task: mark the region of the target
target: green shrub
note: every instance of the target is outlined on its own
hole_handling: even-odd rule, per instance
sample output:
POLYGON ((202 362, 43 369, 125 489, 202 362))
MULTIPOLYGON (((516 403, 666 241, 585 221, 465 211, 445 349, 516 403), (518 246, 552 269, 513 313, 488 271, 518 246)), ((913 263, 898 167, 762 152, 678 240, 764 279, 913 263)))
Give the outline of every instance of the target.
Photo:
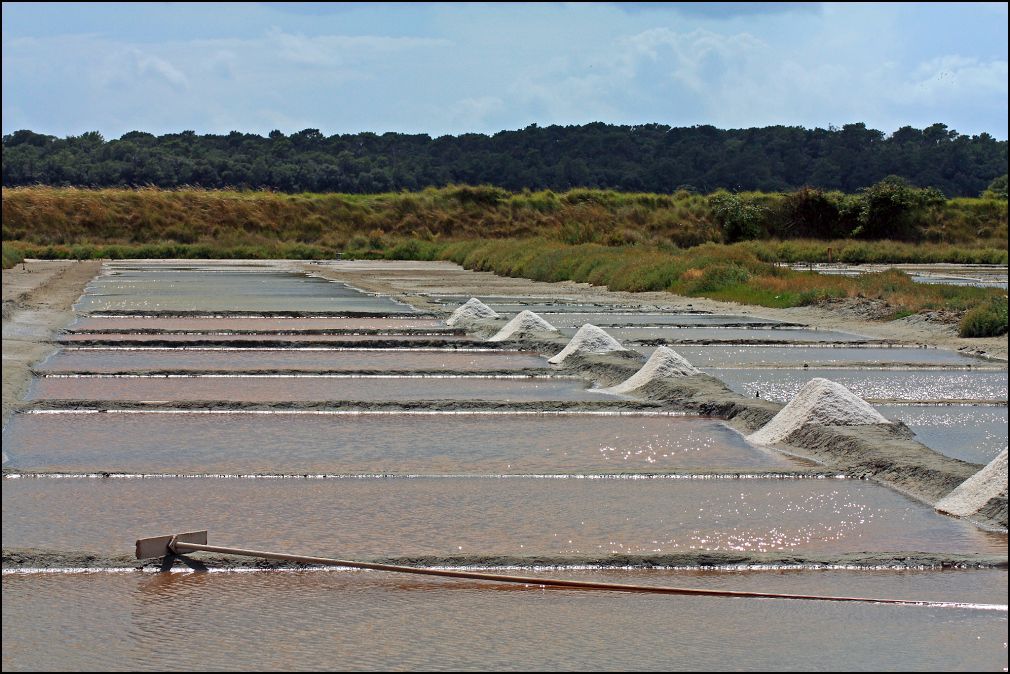
POLYGON ((990 298, 989 301, 968 311, 962 319, 959 326, 959 336, 964 337, 984 337, 997 336, 1008 333, 1008 301, 1007 296, 990 298))
POLYGON ((23 261, 25 257, 24 253, 18 248, 3 241, 2 246, 2 269, 8 269, 23 261))
POLYGON ((750 273, 745 269, 734 264, 717 264, 704 269, 699 279, 691 284, 688 289, 690 293, 695 294, 715 292, 729 287, 746 283, 750 278, 750 273))
POLYGON ((726 192, 718 192, 709 199, 713 214, 724 235, 725 240, 730 243, 761 238, 765 235, 764 224, 768 209, 746 201, 739 195, 726 192))

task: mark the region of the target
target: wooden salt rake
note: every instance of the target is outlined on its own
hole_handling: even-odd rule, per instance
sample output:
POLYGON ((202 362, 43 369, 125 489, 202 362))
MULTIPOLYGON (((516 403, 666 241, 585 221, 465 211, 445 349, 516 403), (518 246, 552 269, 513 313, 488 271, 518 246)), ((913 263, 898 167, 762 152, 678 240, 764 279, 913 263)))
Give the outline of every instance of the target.
POLYGON ((1007 611, 1007 605, 964 604, 953 602, 942 602, 856 597, 737 591, 612 583, 519 576, 463 571, 444 570, 306 556, 229 547, 207 545, 208 532, 204 530, 136 540, 136 558, 143 559, 180 555, 190 552, 206 552, 292 562, 320 566, 332 566, 410 574, 517 584, 545 587, 556 587, 583 590, 595 590, 659 594, 749 598, 760 598, 869 603, 912 606, 948 606, 1007 611))

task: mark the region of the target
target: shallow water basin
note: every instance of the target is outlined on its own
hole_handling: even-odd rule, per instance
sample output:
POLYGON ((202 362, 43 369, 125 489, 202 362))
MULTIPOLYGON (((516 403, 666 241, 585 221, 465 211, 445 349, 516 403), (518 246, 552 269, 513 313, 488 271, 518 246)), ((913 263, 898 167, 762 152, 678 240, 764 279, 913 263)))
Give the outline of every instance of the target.
POLYGON ((842 384, 864 399, 921 401, 960 400, 1005 401, 1007 397, 1008 376, 1006 371, 866 370, 821 369, 810 368, 798 370, 744 369, 711 370, 710 374, 722 380, 734 390, 743 394, 784 402, 791 400, 804 384, 816 377, 823 377, 842 384))
POLYGON ((400 401, 433 400, 542 401, 554 400, 575 401, 619 400, 618 396, 587 388, 586 380, 562 378, 536 379, 531 378, 435 377, 374 376, 364 377, 332 375, 196 376, 98 376, 46 377, 35 379, 30 387, 28 400, 60 399, 131 401, 244 401, 259 402, 282 401, 400 401))
MULTIPOLYGON (((788 648, 790 670, 999 670, 1007 667, 1006 613, 963 609, 591 592, 351 571, 204 573, 41 574, 4 576, 3 669, 63 670, 152 669, 152 654, 170 654, 174 667, 182 669, 332 669, 336 663, 345 669, 688 670, 783 670, 783 648, 788 648)), ((829 593, 989 603, 1006 601, 1006 570, 893 572, 883 571, 715 572, 554 570, 546 575, 592 581, 767 591, 829 593)))
POLYGON ((250 414, 236 413, 214 414, 111 413, 101 414, 21 414, 12 419, 3 434, 5 468, 73 472, 106 471, 140 473, 317 473, 448 474, 664 472, 691 470, 750 469, 771 470, 797 468, 799 463, 747 443, 741 435, 720 421, 696 417, 569 414, 474 414, 250 414))
POLYGON ((828 553, 878 551, 973 552, 1006 553, 1007 535, 982 532, 969 523, 939 515, 929 507, 871 482, 836 479, 664 479, 482 478, 478 477, 281 479, 156 478, 35 478, 5 479, 2 492, 4 546, 96 551, 105 554, 130 553, 135 538, 208 528, 222 544, 240 543, 247 547, 357 556, 441 555, 460 554, 495 555, 538 554, 560 556, 620 553, 650 554, 701 551, 828 553))
POLYGON ((672 328, 678 327, 739 326, 769 327, 782 324, 780 321, 743 316, 710 314, 633 312, 623 313, 613 312, 591 313, 559 312, 542 314, 543 318, 557 327, 573 327, 577 328, 586 323, 593 324, 603 328, 632 327, 643 327, 654 326, 672 328))
POLYGON ((113 310, 212 311, 336 311, 400 312, 413 310, 409 306, 386 297, 371 295, 343 284, 308 275, 274 270, 250 271, 169 270, 150 268, 142 270, 123 270, 101 276, 90 283, 74 309, 83 313, 113 310))
POLYGON ((737 346, 681 346, 675 350, 698 368, 745 368, 749 366, 757 366, 798 368, 803 366, 856 367, 907 366, 919 364, 934 366, 967 367, 999 367, 999 364, 950 351, 939 349, 891 347, 875 347, 765 346, 741 345, 737 346))
POLYGON ((1008 445, 1008 412, 1006 407, 960 405, 938 406, 898 406, 886 405, 877 408, 887 418, 904 422, 914 431, 919 441, 941 453, 955 458, 979 464, 987 464, 1008 445))
MULTIPOLYGON (((786 342, 833 342, 838 343, 867 341, 867 338, 852 334, 833 331, 799 328, 757 327, 746 328, 726 327, 675 327, 654 326, 650 327, 629 327, 607 328, 606 332, 619 341, 655 344, 677 344, 683 342, 692 343, 700 341, 709 342, 730 342, 741 341, 765 343, 786 342)), ((570 337, 574 335, 578 328, 560 328, 563 335, 570 337)))
POLYGON ((113 345, 120 344, 135 344, 142 345, 146 343, 161 344, 198 345, 258 343, 329 344, 364 342, 382 342, 410 344, 420 342, 427 343, 473 343, 474 339, 468 335, 449 334, 437 332, 414 334, 274 334, 270 333, 250 334, 216 333, 205 334, 191 333, 140 334, 136 333, 75 333, 59 335, 58 342, 66 344, 87 343, 97 343, 113 345))
POLYGON ((319 349, 191 348, 151 348, 129 349, 87 347, 82 349, 66 348, 56 352, 35 369, 42 373, 158 371, 218 371, 222 372, 288 370, 313 371, 434 371, 457 372, 503 371, 546 368, 546 359, 532 352, 419 349, 378 349, 374 350, 338 349, 319 349))
POLYGON ((81 332, 104 330, 127 332, 138 330, 172 332, 256 331, 268 333, 275 332, 321 330, 427 330, 448 329, 444 322, 436 319, 386 318, 291 318, 235 317, 100 317, 82 316, 68 327, 81 332))

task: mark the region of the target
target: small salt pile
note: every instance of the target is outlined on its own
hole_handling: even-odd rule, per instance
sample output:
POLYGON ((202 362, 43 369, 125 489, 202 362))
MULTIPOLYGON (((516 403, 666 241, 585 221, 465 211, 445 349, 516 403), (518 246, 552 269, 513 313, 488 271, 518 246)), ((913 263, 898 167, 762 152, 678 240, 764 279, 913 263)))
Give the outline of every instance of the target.
POLYGON ((516 339, 554 337, 560 334, 558 330, 534 312, 525 309, 517 315, 504 326, 494 335, 486 341, 497 342, 516 339))
POLYGON ((654 352, 642 368, 625 381, 605 390, 609 392, 620 393, 626 393, 641 387, 658 379, 669 377, 681 377, 697 375, 702 373, 675 351, 666 346, 660 346, 654 352))
POLYGON ((974 515, 992 499, 1001 496, 1006 496, 1008 489, 1008 450, 1004 449, 997 457, 973 476, 966 480, 936 504, 936 510, 949 514, 962 517, 974 515))
POLYGON ((785 441, 792 433, 810 424, 833 426, 881 425, 891 423, 870 405, 841 384, 822 378, 815 378, 806 384, 791 401, 762 428, 746 438, 756 444, 774 444, 785 441))
POLYGON ((627 350, 615 339, 598 327, 590 324, 584 324, 562 351, 547 361, 552 364, 560 364, 570 355, 574 353, 587 354, 594 354, 627 350))
POLYGON ((498 319, 500 315, 481 301, 475 298, 471 298, 465 303, 456 309, 446 321, 447 326, 454 326, 459 325, 464 328, 473 321, 477 320, 498 319))

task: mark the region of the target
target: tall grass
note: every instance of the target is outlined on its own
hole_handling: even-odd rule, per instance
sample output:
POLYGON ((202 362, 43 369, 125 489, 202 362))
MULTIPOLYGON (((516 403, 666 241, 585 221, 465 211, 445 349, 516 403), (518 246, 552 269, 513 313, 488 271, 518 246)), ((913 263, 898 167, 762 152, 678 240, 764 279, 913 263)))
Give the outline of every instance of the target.
POLYGON ((825 275, 786 268, 760 258, 750 246, 739 244, 730 246, 709 243, 688 249, 665 248, 641 245, 609 246, 593 243, 574 245, 552 240, 537 238, 521 240, 499 240, 477 239, 445 243, 400 240, 383 251, 372 249, 359 251, 361 256, 453 261, 469 269, 543 281, 573 280, 625 291, 669 291, 677 294, 781 308, 816 304, 832 298, 861 298, 885 300, 895 317, 939 309, 965 313, 960 331, 966 336, 990 336, 1007 332, 1005 290, 917 283, 901 271, 891 270, 851 277, 825 275))
MULTIPOLYGON (((457 186, 413 192, 360 195, 338 194, 286 194, 263 191, 85 189, 42 187, 4 189, 2 199, 4 240, 44 245, 77 245, 207 244, 228 249, 277 245, 280 241, 340 251, 356 236, 406 238, 428 241, 469 238, 545 238, 573 245, 593 243, 609 246, 645 244, 686 248, 708 242, 723 242, 731 233, 721 221, 719 206, 727 194, 702 195, 681 191, 671 195, 625 193, 602 190, 578 189, 563 193, 547 191, 508 192, 499 188, 457 186)), ((788 261, 818 261, 832 259, 849 262, 900 261, 984 261, 1006 259, 1007 203, 989 199, 956 199, 930 212, 925 228, 930 245, 879 246, 869 241, 795 242, 755 241, 764 258, 788 261)), ((747 193, 734 196, 763 213, 762 231, 788 233, 786 207, 791 195, 747 193)))
POLYGON ((21 262, 26 257, 22 251, 17 247, 12 245, 5 241, 2 244, 2 268, 7 269, 12 267, 21 262))

